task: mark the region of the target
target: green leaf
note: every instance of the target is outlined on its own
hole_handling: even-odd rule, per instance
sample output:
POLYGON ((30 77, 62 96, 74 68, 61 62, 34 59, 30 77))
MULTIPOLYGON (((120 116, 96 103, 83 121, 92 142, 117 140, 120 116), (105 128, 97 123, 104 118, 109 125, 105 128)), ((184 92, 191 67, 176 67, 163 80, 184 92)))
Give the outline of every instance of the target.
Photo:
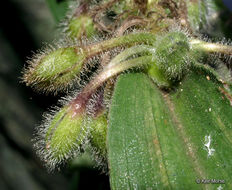
MULTIPOLYGON (((219 91, 224 88, 222 84, 213 81, 213 77, 202 71, 195 73, 191 73, 187 80, 183 81, 176 93, 170 94, 170 101, 167 101, 173 117, 178 120, 175 120, 180 128, 180 135, 183 141, 186 139, 186 147, 188 152, 191 153, 191 161, 196 171, 201 178, 210 179, 221 179, 225 180, 225 184, 222 185, 223 189, 232 189, 231 179, 232 180, 232 137, 232 108, 229 101, 225 95, 219 91)), ((209 185, 209 189, 214 188, 209 185)))
POLYGON ((177 153, 184 155, 184 150, 180 147, 182 146, 171 125, 170 118, 161 93, 147 77, 142 74, 129 74, 120 77, 116 85, 110 112, 110 117, 108 137, 109 159, 111 185, 112 189, 169 189, 171 188, 170 181, 174 179, 176 174, 182 175, 187 181, 196 179, 192 172, 188 172, 191 174, 189 179, 184 177, 186 172, 192 170, 186 156, 177 158, 177 153), (167 167, 164 159, 165 157, 169 163, 171 172, 167 173, 167 167), (175 165, 184 164, 186 169, 182 170, 175 165), (166 143, 164 147, 161 147, 161 141, 166 143), (165 152, 161 149, 165 147, 165 152), (160 134, 163 137, 160 139, 160 134))
POLYGON ((65 15, 68 7, 68 1, 66 0, 62 0, 64 1, 59 2, 56 0, 46 0, 47 3, 51 11, 51 14, 52 12, 54 18, 57 23, 64 18, 65 15))
POLYGON ((176 92, 168 93, 164 93, 155 86, 145 74, 128 74, 120 76, 117 82, 110 109, 108 139, 107 143, 108 149, 108 156, 110 172, 110 180, 112 189, 216 189, 220 186, 224 188, 231 188, 232 165, 231 160, 232 155, 231 142, 231 137, 232 109, 228 101, 218 89, 220 84, 211 80, 202 73, 190 73, 178 88, 176 92), (196 179, 222 180, 221 183, 216 184, 212 181, 207 184, 197 184, 196 179))

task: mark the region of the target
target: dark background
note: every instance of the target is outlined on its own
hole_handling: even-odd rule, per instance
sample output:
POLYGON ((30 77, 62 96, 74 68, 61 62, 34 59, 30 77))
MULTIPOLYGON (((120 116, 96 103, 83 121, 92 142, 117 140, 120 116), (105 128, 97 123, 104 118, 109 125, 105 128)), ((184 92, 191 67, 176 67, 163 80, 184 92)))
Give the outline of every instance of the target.
POLYGON ((33 149, 31 140, 34 132, 34 128, 39 125, 42 119, 42 115, 50 107, 57 104, 58 97, 44 95, 33 91, 30 87, 26 87, 22 82, 21 84, 22 70, 28 58, 35 52, 42 47, 44 42, 51 43, 56 38, 55 33, 57 28, 54 20, 44 0, 6 0, 0 3, 0 99, 0 190, 44 190, 105 189, 109 189, 109 182, 108 177, 99 170, 93 168, 93 164, 88 155, 76 160, 72 166, 68 166, 60 172, 48 173, 36 155, 33 149))
POLYGON ((232 11, 232 1, 230 0, 223 0, 224 4, 232 11))
MULTIPOLYGON (((76 159, 74 164, 59 172, 49 174, 38 159, 33 150, 31 140, 35 126, 40 124, 43 112, 56 103, 59 97, 47 96, 35 92, 30 88, 21 83, 22 71, 26 61, 35 52, 43 46, 43 42, 51 43, 56 38, 55 34, 56 26, 55 22, 44 0, 6 0, 0 3, 0 99, 0 190, 46 190, 87 189, 109 189, 109 183, 108 178, 98 170, 92 168, 93 164, 87 155, 81 159, 76 159)), ((232 0, 224 0, 228 7, 232 10, 232 0)))

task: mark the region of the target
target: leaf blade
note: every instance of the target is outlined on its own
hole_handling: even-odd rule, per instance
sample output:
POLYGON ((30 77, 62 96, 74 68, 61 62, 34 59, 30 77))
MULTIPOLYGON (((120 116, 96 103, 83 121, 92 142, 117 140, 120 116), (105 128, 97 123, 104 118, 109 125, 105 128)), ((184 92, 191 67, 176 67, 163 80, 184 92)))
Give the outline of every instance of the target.
POLYGON ((119 77, 115 89, 110 110, 110 117, 107 143, 111 185, 112 189, 200 189, 214 189, 220 186, 225 187, 231 187, 230 181, 231 177, 232 165, 230 159, 232 155, 231 143, 224 139, 231 138, 231 119, 232 110, 228 100, 217 100, 221 95, 217 89, 219 84, 214 81, 208 81, 207 77, 201 74, 192 72, 194 73, 186 77, 182 85, 178 87, 176 92, 170 93, 165 93, 156 88, 150 80, 144 74, 127 74, 119 77), (201 112, 191 108, 191 104, 196 106, 201 103, 214 109, 218 106, 220 111, 225 110, 221 117, 207 114, 203 117, 201 112), (216 184, 212 182, 196 184, 197 179, 225 180, 229 183, 216 184), (208 130, 213 138, 213 143, 205 150, 207 143, 205 137, 208 130), (210 148, 215 148, 215 158, 211 159, 207 155, 210 148), (194 102, 194 97, 197 91, 202 97, 198 102, 194 102), (216 118, 221 118, 221 126, 223 123, 225 132, 218 126, 219 122, 216 118), (207 121, 212 122, 212 127, 204 126, 207 121), (205 96, 211 91, 215 94, 211 97, 205 96), (181 95, 184 91, 186 91, 185 95, 181 95), (213 107, 211 102, 215 102, 213 107), (219 136, 215 136, 216 132, 219 136))
POLYGON ((184 151, 180 140, 173 129, 172 123, 160 92, 146 76, 142 74, 129 74, 119 78, 115 90, 110 111, 110 118, 108 136, 109 161, 110 169, 111 185, 112 189, 132 189, 136 188, 141 189, 171 189, 175 182, 175 187, 191 187, 195 189, 200 189, 193 180, 196 176, 195 172, 192 168, 184 151), (185 172, 179 166, 185 164, 185 172), (180 179, 174 181, 176 173, 180 179), (179 160, 174 160, 178 156, 179 160), (191 179, 193 183, 189 185, 191 179), (166 167, 170 164, 170 168, 166 167), (186 172, 189 171, 187 176, 186 172))

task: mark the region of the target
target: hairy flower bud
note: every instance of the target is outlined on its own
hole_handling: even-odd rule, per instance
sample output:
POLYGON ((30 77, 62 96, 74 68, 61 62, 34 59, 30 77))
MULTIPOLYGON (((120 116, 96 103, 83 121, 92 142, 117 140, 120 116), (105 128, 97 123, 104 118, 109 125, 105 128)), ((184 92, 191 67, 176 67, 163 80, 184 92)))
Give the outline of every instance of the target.
POLYGON ((24 75, 24 80, 27 85, 35 86, 38 89, 42 89, 48 91, 53 91, 51 90, 57 91, 63 89, 72 84, 73 80, 77 77, 77 74, 79 74, 82 67, 85 56, 81 51, 81 50, 74 47, 66 47, 64 48, 60 48, 44 55, 38 57, 30 62, 31 66, 27 69, 24 75))
POLYGON ((57 165, 61 164, 64 161, 73 157, 79 152, 80 146, 83 142, 87 134, 87 129, 84 123, 84 113, 74 114, 70 106, 65 106, 58 111, 52 118, 51 120, 44 124, 46 126, 42 128, 38 134, 38 138, 41 140, 36 142, 36 146, 40 155, 42 159, 46 161, 48 166, 52 169, 57 165))
POLYGON ((84 15, 80 15, 79 17, 75 17, 70 20, 67 31, 68 32, 70 37, 74 39, 80 39, 84 36, 88 38, 92 36, 96 33, 93 22, 92 18, 88 16, 84 15))
POLYGON ((101 156, 104 157, 106 157, 106 144, 107 126, 107 119, 106 114, 102 113, 92 119, 90 126, 91 126, 91 145, 95 148, 97 153, 101 156))
POLYGON ((166 34, 159 40, 158 39, 155 45, 155 54, 154 59, 158 68, 162 71, 161 74, 164 73, 164 76, 169 80, 179 80, 185 73, 188 69, 190 65, 191 61, 190 50, 190 46, 188 40, 188 39, 184 33, 178 32, 170 32, 166 34))

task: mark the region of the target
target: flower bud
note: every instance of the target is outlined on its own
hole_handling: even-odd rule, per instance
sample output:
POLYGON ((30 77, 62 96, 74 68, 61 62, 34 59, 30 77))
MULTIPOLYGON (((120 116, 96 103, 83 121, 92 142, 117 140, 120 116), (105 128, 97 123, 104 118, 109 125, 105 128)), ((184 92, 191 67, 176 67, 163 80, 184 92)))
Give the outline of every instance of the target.
MULTIPOLYGON (((65 106, 58 111, 54 116, 51 121, 47 124, 45 130, 41 136, 43 139, 44 137, 42 148, 41 155, 51 169, 57 165, 59 165, 63 161, 72 158, 79 150, 80 146, 83 142, 87 134, 87 129, 84 123, 84 114, 80 113, 74 115, 72 110, 70 106, 65 106)), ((40 148, 42 147, 37 147, 40 148)))
POLYGON ((67 32, 68 32, 70 37, 74 39, 80 39, 84 36, 88 38, 92 36, 96 33, 93 22, 92 18, 86 15, 80 15, 79 17, 75 17, 71 19, 69 24, 68 27, 67 32))
POLYGON ((102 113, 97 116, 93 118, 90 124, 91 132, 91 144, 93 148, 95 148, 97 153, 102 157, 106 157, 107 150, 106 149, 106 144, 107 126, 107 117, 105 113, 102 113))
POLYGON ((184 74, 185 74, 189 67, 191 62, 190 49, 187 36, 186 35, 180 32, 170 32, 165 35, 159 40, 158 39, 155 45, 156 53, 155 51, 154 61, 161 72, 160 74, 164 73, 163 74, 166 79, 167 80, 180 80, 184 74))
POLYGON ((65 88, 73 83, 73 81, 77 76, 79 74, 82 67, 85 56, 83 53, 79 52, 77 48, 71 47, 64 48, 60 48, 51 52, 46 54, 39 57, 33 61, 31 61, 31 68, 27 69, 24 75, 24 81, 29 85, 35 86, 38 90, 42 89, 48 91, 57 91, 61 89, 65 89, 65 88))

